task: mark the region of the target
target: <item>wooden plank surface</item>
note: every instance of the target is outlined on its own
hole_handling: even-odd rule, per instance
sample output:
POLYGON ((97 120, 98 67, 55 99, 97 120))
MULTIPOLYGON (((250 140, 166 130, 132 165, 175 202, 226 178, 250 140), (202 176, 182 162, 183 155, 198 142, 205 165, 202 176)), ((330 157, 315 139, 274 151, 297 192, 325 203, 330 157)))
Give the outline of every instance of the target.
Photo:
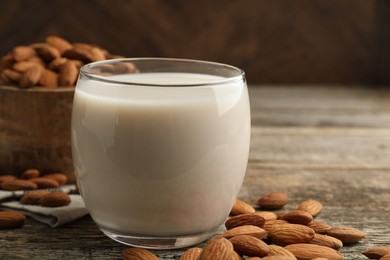
MULTIPOLYGON (((390 245, 390 131, 389 122, 376 120, 384 116, 390 116, 389 90, 373 90, 358 87, 351 89, 322 87, 315 90, 310 87, 287 88, 263 87, 250 89, 253 123, 250 158, 246 177, 239 197, 253 204, 261 194, 273 191, 285 191, 291 196, 287 209, 294 209, 300 201, 310 198, 319 199, 325 206, 323 211, 317 218, 327 220, 331 225, 350 225, 363 230, 369 235, 357 245, 343 247, 341 251, 347 259, 367 259, 360 253, 368 247, 390 245), (320 111, 329 120, 327 125, 319 124, 317 116, 320 111), (343 123, 340 116, 343 112, 348 119, 348 114, 353 113, 357 116, 343 123), (299 113, 295 114, 296 122, 293 116, 295 110, 302 111, 304 115, 312 115, 305 121, 306 117, 299 113), (287 111, 291 111, 291 119, 281 116, 287 111), (361 114, 369 115, 365 120, 361 114)), ((88 215, 87 217, 54 230, 29 218, 24 228, 0 232, 1 243, 0 254, 5 259, 91 259, 119 259, 121 251, 126 247, 107 238, 98 229, 88 215)), ((169 251, 155 251, 161 259, 178 259, 183 250, 171 250, 169 251)), ((221 226, 219 233, 224 230, 221 226)))

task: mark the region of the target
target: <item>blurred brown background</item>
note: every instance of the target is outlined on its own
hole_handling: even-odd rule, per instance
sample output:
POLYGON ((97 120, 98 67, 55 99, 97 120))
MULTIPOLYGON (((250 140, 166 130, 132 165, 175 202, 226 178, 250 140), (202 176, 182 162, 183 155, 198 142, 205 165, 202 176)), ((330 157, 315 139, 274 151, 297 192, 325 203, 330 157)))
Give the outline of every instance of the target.
POLYGON ((49 35, 59 35, 72 42, 82 42, 95 43, 113 53, 131 57, 149 56, 191 58, 223 62, 238 66, 245 70, 250 84, 271 83, 312 83, 385 85, 390 83, 390 1, 386 0, 260 0, 196 0, 181 1, 145 0, 141 1, 123 0, 80 0, 76 1, 58 0, 0 0, 0 55, 6 54, 13 46, 42 41, 49 35))

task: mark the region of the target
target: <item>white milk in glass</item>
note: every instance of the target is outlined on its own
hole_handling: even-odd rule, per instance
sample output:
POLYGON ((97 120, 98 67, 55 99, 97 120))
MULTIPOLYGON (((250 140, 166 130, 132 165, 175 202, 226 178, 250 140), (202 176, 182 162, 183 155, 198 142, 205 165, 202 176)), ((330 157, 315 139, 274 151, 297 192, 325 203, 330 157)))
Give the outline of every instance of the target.
POLYGON ((194 234, 213 231, 225 221, 240 189, 245 174, 249 149, 250 131, 250 118, 247 88, 244 82, 240 81, 221 85, 176 87, 169 84, 198 84, 219 81, 224 78, 210 75, 183 73, 142 73, 140 74, 114 76, 109 78, 135 83, 150 84, 164 84, 165 86, 147 86, 116 84, 95 80, 80 79, 75 93, 72 123, 73 153, 81 194, 93 218, 103 229, 116 232, 157 236, 170 236, 194 234))

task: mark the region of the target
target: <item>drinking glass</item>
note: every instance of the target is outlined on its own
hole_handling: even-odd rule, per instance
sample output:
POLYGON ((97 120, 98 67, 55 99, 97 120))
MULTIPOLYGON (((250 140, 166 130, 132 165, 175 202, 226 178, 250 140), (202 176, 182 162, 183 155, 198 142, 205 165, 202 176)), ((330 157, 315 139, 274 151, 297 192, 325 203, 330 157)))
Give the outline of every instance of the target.
POLYGON ((246 79, 243 71, 233 66, 205 61, 178 59, 147 58, 109 60, 87 64, 82 67, 75 91, 72 116, 72 153, 78 185, 85 204, 96 224, 108 237, 125 244, 148 248, 162 249, 186 247, 200 242, 210 237, 227 218, 241 187, 246 171, 250 140, 250 113, 246 79))

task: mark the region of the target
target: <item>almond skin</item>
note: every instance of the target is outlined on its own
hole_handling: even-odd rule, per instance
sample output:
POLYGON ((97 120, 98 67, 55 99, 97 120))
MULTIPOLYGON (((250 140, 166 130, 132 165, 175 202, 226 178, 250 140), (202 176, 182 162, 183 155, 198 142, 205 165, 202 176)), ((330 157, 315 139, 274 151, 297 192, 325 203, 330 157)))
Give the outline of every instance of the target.
POLYGON ((10 69, 6 69, 2 71, 2 78, 6 79, 6 80, 11 82, 18 83, 20 80, 22 74, 20 72, 10 69))
POLYGON ((68 194, 61 192, 52 192, 48 194, 43 196, 39 201, 39 205, 41 206, 48 207, 56 207, 65 206, 69 204, 70 204, 71 200, 68 194))
POLYGON ((233 245, 235 251, 241 255, 262 257, 267 255, 270 250, 269 246, 266 243, 259 239, 251 236, 245 235, 240 235, 234 237, 230 239, 230 241, 233 245))
POLYGON ((274 192, 262 196, 257 202, 256 204, 262 208, 263 209, 279 209, 283 207, 287 204, 289 199, 287 194, 283 192, 274 192))
POLYGON ((65 174, 61 173, 50 173, 52 174, 47 174, 41 177, 45 178, 52 179, 59 183, 61 185, 63 185, 67 183, 68 178, 65 174))
POLYGON ((27 59, 31 57, 36 55, 36 51, 32 47, 28 46, 17 46, 12 49, 11 54, 12 58, 16 61, 22 61, 27 59))
POLYGON ((310 260, 314 258, 320 258, 320 257, 328 259, 337 260, 343 260, 344 258, 339 252, 331 248, 323 246, 311 244, 307 244, 301 243, 303 244, 292 244, 285 247, 288 251, 292 252, 298 260, 310 260))
POLYGON ((158 260, 158 257, 147 249, 139 248, 130 248, 122 251, 122 256, 123 260, 158 260))
POLYGON ((314 220, 308 224, 309 227, 313 229, 316 233, 323 234, 324 234, 332 227, 329 224, 324 221, 320 220, 314 220))
POLYGON ((232 208, 230 213, 233 215, 237 215, 249 213, 254 213, 255 211, 255 210, 252 206, 247 203, 243 201, 238 199, 239 200, 236 200, 232 208))
POLYGON ((298 210, 302 210, 307 212, 311 214, 314 217, 318 215, 321 211, 323 207, 323 205, 318 201, 313 199, 309 199, 309 200, 304 201, 298 205, 298 210))
POLYGON ((232 243, 228 240, 225 238, 223 238, 219 237, 221 238, 216 238, 209 241, 203 249, 200 255, 199 259, 202 260, 206 260, 225 259, 230 259, 233 254, 234 249, 232 243))
POLYGON ((61 67, 60 69, 58 81, 59 86, 74 86, 76 83, 79 72, 77 67, 75 63, 69 60, 67 60, 61 67))
POLYGON ((28 179, 37 178, 40 176, 40 171, 37 169, 29 169, 25 170, 21 175, 22 180, 23 179, 27 179, 28 181, 28 179))
POLYGON ((263 239, 267 237, 267 232, 263 229, 259 227, 250 225, 244 225, 246 226, 241 226, 233 228, 229 230, 228 230, 222 234, 222 237, 227 238, 231 238, 235 236, 242 235, 247 235, 255 237, 261 239, 263 239))
POLYGON ((369 248, 363 252, 361 253, 370 259, 379 259, 384 256, 388 254, 390 254, 390 246, 385 246, 381 247, 373 247, 369 248))
POLYGON ((48 44, 42 44, 36 49, 39 56, 43 59, 49 62, 57 58, 61 57, 60 51, 56 48, 48 44))
POLYGON ((27 70, 29 68, 33 66, 39 66, 35 64, 36 63, 25 61, 21 61, 19 62, 18 62, 14 64, 13 63, 12 69, 18 72, 23 72, 27 70))
POLYGON ((307 243, 311 241, 314 237, 315 233, 312 229, 306 226, 298 224, 285 224, 281 225, 274 225, 271 229, 268 234, 274 244, 285 246, 284 245, 300 243, 307 243))
POLYGON ((32 190, 37 188, 38 186, 34 183, 28 180, 21 180, 17 179, 15 180, 1 183, 1 189, 10 191, 25 190, 32 190))
POLYGON ((274 225, 277 225, 288 224, 290 223, 284 220, 280 220, 278 219, 276 220, 267 220, 263 226, 263 230, 264 228, 268 233, 271 230, 274 225))
POLYGON ((47 69, 43 69, 42 72, 41 76, 38 82, 40 86, 49 87, 57 87, 58 85, 58 74, 52 71, 47 69))
POLYGON ((37 205, 39 204, 39 200, 44 196, 50 193, 49 191, 45 190, 34 190, 36 191, 31 191, 23 195, 20 200, 22 202, 20 203, 31 205, 37 205))
POLYGON ((1 211, 0 214, 0 229, 6 229, 17 228, 22 227, 26 218, 25 215, 24 215, 20 213, 8 211, 1 211))
POLYGON ((49 36, 46 38, 46 42, 50 45, 54 47, 62 54, 67 50, 72 48, 72 46, 69 42, 62 38, 57 36, 49 36))
POLYGON ((296 260, 296 258, 291 252, 287 250, 283 247, 275 245, 270 245, 270 252, 269 250, 268 256, 284 256, 289 257, 296 260))
POLYGON ((248 214, 243 214, 232 217, 228 219, 225 223, 225 226, 227 230, 231 229, 235 227, 246 225, 251 225, 260 227, 264 227, 263 226, 265 222, 265 219, 262 217, 253 213, 246 213, 248 214))
POLYGON ((19 87, 24 88, 29 88, 37 84, 41 76, 42 72, 42 68, 39 66, 34 64, 34 65, 26 69, 21 76, 19 83, 19 87))
POLYGON ((45 188, 56 188, 60 186, 58 182, 57 182, 53 179, 38 177, 40 178, 34 178, 29 180, 31 181, 38 185, 38 188, 44 189, 45 188))
POLYGON ((340 226, 336 227, 333 227, 327 231, 327 235, 337 238, 343 242, 343 244, 349 244, 356 243, 362 239, 366 236, 366 233, 354 228, 346 226, 340 226))
POLYGON ((16 180, 16 177, 12 175, 2 175, 4 176, 0 176, 0 184, 4 182, 8 182, 11 181, 16 180))
POLYGON ((310 223, 313 219, 312 215, 309 213, 305 211, 299 210, 293 210, 283 215, 280 219, 285 220, 291 223, 306 225, 310 223))
MULTIPOLYGON (((273 255, 271 256, 267 256, 262 258, 260 259, 262 260, 296 260, 295 255, 294 257, 286 256, 277 255, 273 255)), ((247 258, 247 260, 252 260, 252 258, 247 258)), ((261 258, 259 258, 257 258, 259 259, 255 259, 258 260, 261 258)))
POLYGON ((379 259, 381 260, 390 260, 390 254, 386 254, 388 255, 384 255, 384 256, 379 259))
POLYGON ((191 248, 186 251, 181 255, 180 260, 195 260, 199 259, 200 255, 202 251, 202 248, 194 247, 195 248, 191 248))
POLYGON ((320 234, 315 234, 314 238, 310 241, 310 244, 315 244, 329 247, 337 250, 341 248, 343 245, 342 241, 334 237, 320 234))
POLYGON ((267 211, 256 211, 254 214, 261 216, 267 221, 270 220, 275 220, 279 217, 273 212, 267 211))

